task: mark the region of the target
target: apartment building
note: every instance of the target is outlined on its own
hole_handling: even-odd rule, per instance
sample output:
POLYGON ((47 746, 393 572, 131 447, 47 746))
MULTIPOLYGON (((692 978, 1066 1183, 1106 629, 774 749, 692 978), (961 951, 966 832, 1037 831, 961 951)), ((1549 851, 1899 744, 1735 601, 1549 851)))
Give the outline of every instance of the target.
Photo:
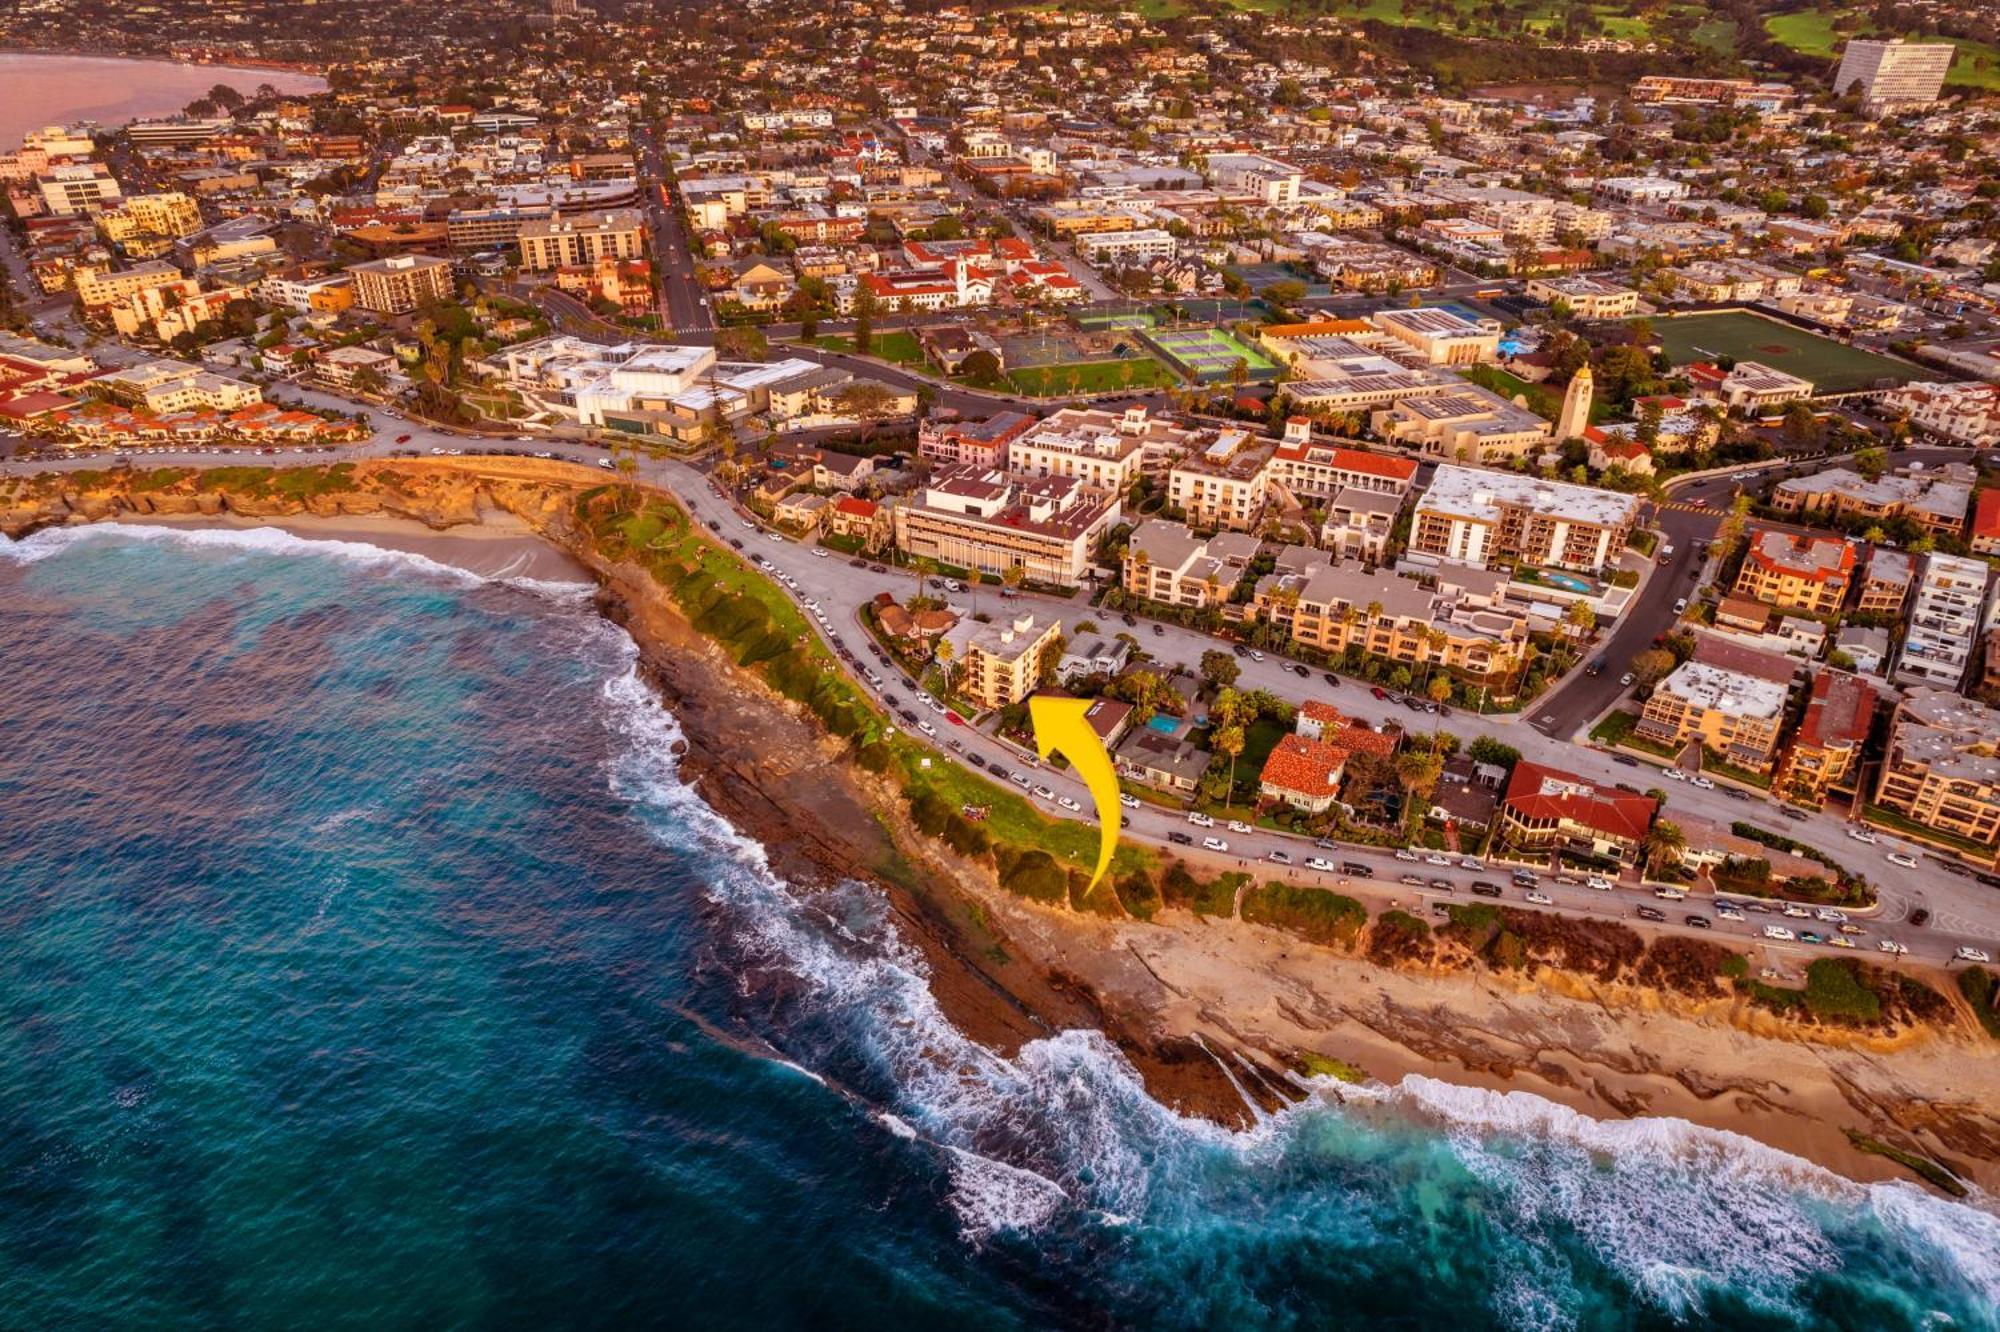
POLYGON ((1217 191, 1230 195, 1253 197, 1266 208, 1284 208, 1298 204, 1303 174, 1299 168, 1261 155, 1240 153, 1213 153, 1206 158, 1205 166, 1209 181, 1217 191))
POLYGON ((523 221, 516 232, 525 271, 546 271, 566 266, 589 265, 605 258, 620 260, 642 257, 645 249, 645 222, 643 213, 635 209, 615 209, 603 213, 573 217, 552 216, 548 219, 523 221))
POLYGON ((1925 686, 1955 691, 1962 687, 1976 648, 1991 570, 1983 561, 1937 553, 1925 555, 1891 679, 1898 686, 1925 686))
POLYGON ((1546 305, 1565 304, 1577 318, 1588 320, 1613 320, 1630 318, 1637 311, 1638 295, 1636 290, 1592 277, 1571 276, 1530 279, 1525 290, 1528 298, 1546 305))
POLYGON ((1958 49, 1949 41, 1915 42, 1898 38, 1887 40, 1849 40, 1833 83, 1836 96, 1858 91, 1865 109, 1881 113, 1928 106, 1937 101, 1958 49))
POLYGON ((1841 538, 1801 535, 1763 527, 1753 527, 1748 535, 1744 559, 1733 592, 1782 609, 1825 615, 1835 614, 1843 607, 1852 584, 1857 561, 1855 544, 1841 538))
POLYGON ((1481 568, 1509 558, 1525 564, 1597 572, 1617 557, 1639 516, 1642 501, 1636 496, 1520 475, 1441 465, 1416 506, 1410 544, 1410 553, 1481 568))
POLYGON ((1636 733, 1646 740, 1678 748, 1693 739, 1734 766, 1761 773, 1771 768, 1790 690, 1784 683, 1698 660, 1684 662, 1655 687, 1641 714, 1636 733))
POLYGON ((2000 383, 1913 383, 1885 394, 1877 401, 1884 410, 1902 413, 1913 427, 1954 442, 1975 447, 2000 446, 2000 383))
POLYGON ((1793 402, 1809 399, 1816 388, 1811 381, 1752 361, 1739 361, 1727 372, 1715 366, 1697 365, 1687 371, 1694 394, 1712 399, 1729 408, 1747 414, 1768 412, 1793 402))
POLYGON ((1324 503, 1325 516, 1319 536, 1321 546, 1327 551, 1343 558, 1360 559, 1372 565, 1386 561, 1389 543, 1402 507, 1402 499, 1382 492, 1342 488, 1324 503))
POLYGON ((447 237, 450 248, 458 254, 517 246, 522 227, 532 222, 545 222, 553 215, 549 209, 490 208, 453 210, 446 218, 447 237))
POLYGON ((1039 621, 1030 613, 986 624, 965 618, 944 636, 953 648, 953 683, 961 696, 984 710, 1005 707, 1025 700, 1038 686, 1044 656, 1052 649, 1063 632, 1060 620, 1039 621))
POLYGON ((1157 475, 1172 457, 1179 456, 1195 444, 1199 433, 1153 417, 1144 406, 1134 406, 1121 413, 1098 409, 1065 408, 1036 423, 1007 443, 1005 466, 1010 471, 1029 477, 1066 476, 1108 492, 1123 494, 1142 474, 1157 475))
POLYGON ((1900 617, 1910 591, 1915 581, 1915 565, 1910 555, 1881 546, 1871 547, 1857 600, 1856 611, 1863 613, 1882 614, 1900 617))
POLYGON ((267 275, 256 284, 255 293, 258 299, 270 305, 280 306, 298 313, 321 311, 336 313, 353 307, 355 296, 353 279, 344 273, 308 277, 277 274, 267 275))
POLYGON ((1876 785, 1874 802, 1932 830, 1990 847, 2000 845, 2000 712, 1946 690, 1919 686, 1908 690, 1892 718, 1888 747, 1876 785))
POLYGON ((174 265, 161 261, 148 261, 123 270, 110 271, 86 267, 75 269, 72 282, 78 300, 87 311, 97 311, 123 303, 139 293, 152 288, 172 286, 184 281, 182 273, 174 265))
POLYGON ((1495 811, 1494 838, 1496 846, 1541 853, 1565 853, 1626 863, 1635 862, 1658 809, 1658 801, 1651 797, 1597 787, 1577 774, 1526 761, 1517 763, 1495 811))
POLYGON ((1119 520, 1120 500, 1065 476, 1024 481, 995 469, 961 466, 940 469, 914 501, 896 506, 894 514, 896 544, 909 555, 979 572, 997 574, 1018 567, 1029 581, 1068 588, 1081 582, 1090 568, 1097 541, 1119 520))
POLYGON ((1400 500, 1410 492, 1419 464, 1413 459, 1394 455, 1380 454, 1338 445, 1313 442, 1309 420, 1292 417, 1270 461, 1268 481, 1298 503, 1324 501, 1344 491, 1372 492, 1400 500))
POLYGON ((228 411, 262 402, 262 392, 256 385, 218 375, 191 364, 170 360, 156 360, 95 376, 89 384, 116 401, 136 406, 158 415, 201 409, 228 411))
POLYGON ((919 426, 918 447, 920 456, 942 464, 975 466, 985 469, 1005 469, 1009 464, 1009 447, 1012 441, 1037 424, 1037 418, 1026 413, 1003 411, 981 421, 942 421, 928 416, 919 426))
POLYGON ((1372 432, 1389 442, 1417 449, 1433 456, 1467 462, 1492 463, 1525 457, 1547 448, 1552 440, 1552 424, 1527 408, 1480 387, 1468 384, 1450 392, 1420 397, 1404 397, 1370 414, 1372 432))
POLYGON ((1459 366, 1487 363, 1497 359, 1501 328, 1497 320, 1485 319, 1473 322, 1449 310, 1433 308, 1383 310, 1368 315, 1369 322, 1382 332, 1411 348, 1430 365, 1459 366))
POLYGON ((1822 806, 1830 790, 1851 793, 1861 765, 1861 755, 1873 725, 1878 699, 1874 688, 1857 675, 1828 668, 1814 676, 1804 716, 1796 729, 1791 733, 1774 778, 1773 789, 1787 799, 1817 807, 1822 806))
POLYGON ((203 224, 199 208, 194 199, 178 190, 160 193, 128 196, 116 207, 99 212, 97 223, 106 239, 118 245, 128 254, 158 255, 170 247, 172 240, 201 231, 203 224))
POLYGON ((1174 259, 1179 245, 1172 234, 1159 228, 1140 228, 1120 231, 1080 233, 1073 238, 1076 252, 1087 261, 1096 265, 1128 266, 1174 259))
POLYGON ((453 267, 448 259, 410 254, 353 264, 346 270, 354 284, 355 302, 360 308, 384 314, 400 314, 412 311, 427 302, 449 300, 454 290, 453 267))
POLYGON ((1123 586, 1130 595, 1169 605, 1208 609, 1226 602, 1262 544, 1248 534, 1225 532, 1203 540, 1180 523, 1154 518, 1141 524, 1129 537, 1122 569, 1123 586))
POLYGON ((1520 669, 1528 636, 1526 622, 1515 614, 1403 578, 1347 566, 1322 565, 1312 569, 1302 582, 1287 587, 1271 579, 1261 586, 1252 606, 1260 617, 1288 630, 1295 643, 1337 656, 1355 648, 1360 653, 1409 666, 1413 672, 1444 669, 1491 688, 1520 669))
POLYGON ((1268 468, 1279 444, 1270 438, 1258 436, 1245 429, 1228 428, 1218 431, 1213 441, 1171 465, 1168 475, 1168 503, 1182 512, 1189 527, 1246 531, 1253 529, 1263 514, 1268 492, 1268 468))
POLYGON ((102 163, 84 162, 55 166, 40 175, 37 182, 43 208, 52 215, 63 217, 97 213, 117 204, 122 197, 122 190, 118 181, 102 163))
POLYGON ((1872 481, 1846 468, 1834 468, 1779 482, 1770 493, 1772 508, 1783 515, 1828 515, 1838 521, 1855 520, 1878 521, 1894 517, 1908 517, 1935 535, 1961 536, 1965 528, 1971 503, 1972 485, 1951 475, 1955 465, 1949 465, 1938 473, 1919 476, 1888 475, 1872 481))

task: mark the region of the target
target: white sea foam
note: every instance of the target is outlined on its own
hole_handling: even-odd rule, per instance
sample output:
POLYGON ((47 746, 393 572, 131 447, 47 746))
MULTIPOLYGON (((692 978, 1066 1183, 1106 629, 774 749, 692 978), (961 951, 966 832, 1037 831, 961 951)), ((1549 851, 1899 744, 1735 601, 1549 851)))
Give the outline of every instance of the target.
POLYGON ((512 575, 487 576, 413 552, 344 539, 306 537, 275 527, 229 528, 189 528, 149 524, 112 522, 43 529, 17 541, 0 538, 0 557, 23 565, 38 562, 83 544, 110 541, 167 542, 247 554, 332 558, 365 568, 412 571, 467 586, 505 585, 569 604, 587 601, 594 591, 590 584, 512 575))
MULTIPOLYGON (((1289 1228, 1311 1244, 1337 1227, 1372 1242, 1370 1207, 1393 1213, 1407 1201, 1374 1197, 1342 1180, 1354 1157, 1384 1151, 1381 1124, 1350 1106, 1392 1108, 1398 1122, 1437 1130, 1425 1179, 1453 1196, 1469 1191, 1497 1234, 1492 1299, 1497 1317, 1513 1328, 1575 1327, 1582 1302, 1564 1245, 1581 1243, 1647 1303, 1694 1322, 1714 1289, 1804 1323, 1803 1287, 1865 1252, 1962 1308, 2000 1308, 2000 1223, 1986 1209, 1934 1198, 1907 1184, 1861 1185, 1745 1137, 1666 1118, 1600 1121, 1524 1092, 1496 1093, 1414 1076, 1395 1087, 1325 1089, 1239 1133, 1179 1116, 1151 1099, 1130 1064, 1099 1032, 1074 1030, 1029 1043, 1008 1060, 968 1039, 945 1019, 929 990, 923 958, 898 938, 880 895, 855 884, 804 894, 774 877, 761 847, 741 836, 679 780, 673 750, 681 730, 629 667, 603 684, 608 719, 627 741, 609 776, 615 792, 657 812, 655 836, 721 864, 708 892, 733 918, 750 969, 780 969, 806 990, 809 1010, 836 1018, 895 1104, 876 1116, 888 1129, 940 1147, 961 1232, 970 1242, 1076 1226, 1118 1229, 1128 1245, 1187 1248, 1191 1275, 1234 1230, 1258 1233, 1261 1247, 1289 1228)), ((1206 1294, 1190 1290, 1183 1317, 1199 1323, 1206 1294)))

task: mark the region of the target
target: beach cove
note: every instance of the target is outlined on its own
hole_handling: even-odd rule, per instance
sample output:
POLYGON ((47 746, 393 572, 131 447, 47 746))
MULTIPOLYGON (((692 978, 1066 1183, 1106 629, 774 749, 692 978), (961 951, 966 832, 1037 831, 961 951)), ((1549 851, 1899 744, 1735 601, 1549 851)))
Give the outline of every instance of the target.
POLYGON ((172 115, 219 83, 227 85, 248 97, 264 83, 286 93, 313 93, 327 88, 324 78, 295 71, 187 64, 166 60, 75 54, 0 51, 0 151, 13 151, 25 133, 46 126, 88 120, 112 129, 134 119, 172 115))

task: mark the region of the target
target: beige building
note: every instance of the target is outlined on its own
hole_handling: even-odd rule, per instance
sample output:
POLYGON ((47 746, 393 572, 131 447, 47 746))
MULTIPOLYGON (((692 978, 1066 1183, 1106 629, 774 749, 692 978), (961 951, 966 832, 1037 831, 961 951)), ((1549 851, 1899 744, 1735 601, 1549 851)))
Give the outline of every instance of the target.
POLYGON ((262 402, 262 392, 256 385, 218 375, 191 364, 169 360, 158 360, 100 375, 89 382, 112 399, 161 414, 200 409, 228 411, 262 402))
POLYGON ((177 191, 127 196, 119 206, 100 213, 97 220, 102 234, 129 254, 157 255, 165 251, 173 240, 199 232, 203 224, 198 205, 192 197, 177 191))
POLYGON ((1627 319, 1637 312, 1638 292, 1634 289, 1586 276, 1532 278, 1527 283, 1526 294, 1529 299, 1549 305, 1563 302, 1577 318, 1589 320, 1627 319))
POLYGON ((635 209, 620 209, 598 214, 569 218, 560 217, 524 222, 517 233, 524 270, 545 271, 560 267, 593 264, 602 258, 629 259, 644 255, 645 216, 635 209))
POLYGON ((1274 585, 1269 593, 1260 588, 1255 607, 1261 617, 1287 628, 1296 643, 1337 656, 1352 646, 1371 656, 1407 665, 1416 673, 1442 668, 1488 686, 1522 667, 1528 627, 1521 617, 1499 609, 1474 605, 1470 598, 1424 587, 1414 580, 1343 566, 1318 568, 1293 592, 1274 585))
POLYGON ((354 281, 355 304, 364 309, 385 314, 406 313, 429 301, 448 301, 454 290, 452 266, 448 259, 417 255, 399 255, 353 265, 347 271, 354 281))
POLYGON ((1119 520, 1120 501, 1068 477, 1050 477, 1026 482, 997 470, 965 466, 942 469, 913 500, 894 507, 896 544, 909 555, 983 573, 1002 574, 1017 567, 1028 581, 1063 587, 1075 587, 1090 569, 1097 540, 1119 520))
POLYGON ((1889 745, 1876 786, 1875 803, 1929 828, 1988 847, 2000 846, 2000 713, 1949 691, 1920 686, 1908 689, 1893 718, 1889 745))
POLYGON ((79 301, 87 310, 94 311, 122 304, 148 289, 177 286, 185 281, 179 269, 164 261, 149 261, 124 270, 108 271, 85 267, 74 270, 73 285, 79 301))
POLYGON ((1833 614, 1841 609, 1848 595, 1857 561, 1854 544, 1841 538, 1804 535, 1762 527, 1751 529, 1745 557, 1734 586, 1735 593, 1780 608, 1816 614, 1833 614))
POLYGON ((1452 392, 1401 399, 1370 413, 1371 429, 1386 441, 1422 451, 1436 457, 1468 463, 1492 463, 1527 457, 1547 449, 1552 439, 1552 424, 1527 408, 1478 386, 1467 384, 1452 392))
POLYGON ((1641 715, 1635 734, 1655 743, 1679 747, 1694 739, 1736 767, 1762 773, 1771 769, 1789 692, 1785 684, 1692 659, 1679 667, 1656 686, 1641 715))
POLYGON ((1204 541, 1179 523, 1155 518, 1141 524, 1129 537, 1123 568, 1123 585, 1129 594, 1168 605, 1202 608, 1217 606, 1227 601, 1261 545, 1255 538, 1239 533, 1220 533, 1204 541))
POLYGON ((1377 329, 1420 353, 1432 365, 1463 366, 1490 362, 1497 359, 1501 328, 1498 321, 1488 319, 1474 322, 1448 310, 1432 308, 1383 310, 1367 316, 1377 329))
POLYGON ((1040 622, 1031 613, 987 624, 965 619, 945 636, 953 649, 953 682, 960 696, 984 709, 1005 707, 1025 700, 1038 686, 1044 657, 1055 646, 1063 631, 1060 621, 1040 622))
POLYGON ((1097 409, 1064 408, 1006 442, 1006 469, 1016 474, 1031 477, 1070 477, 1107 493, 1122 494, 1144 473, 1156 473, 1170 459, 1194 444, 1197 433, 1151 417, 1145 406, 1134 406, 1120 413, 1097 409))
POLYGON ((1219 431, 1211 443, 1173 464, 1168 476, 1168 504, 1181 510, 1190 527, 1248 531, 1260 520, 1265 505, 1271 461, 1278 442, 1234 428, 1219 431))

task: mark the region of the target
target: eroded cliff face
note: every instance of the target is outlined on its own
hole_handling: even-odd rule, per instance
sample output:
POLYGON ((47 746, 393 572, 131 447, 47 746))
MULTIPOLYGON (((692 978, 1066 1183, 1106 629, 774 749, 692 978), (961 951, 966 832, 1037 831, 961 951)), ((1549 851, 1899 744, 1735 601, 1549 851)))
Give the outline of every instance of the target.
POLYGON ((524 459, 454 460, 430 462, 396 460, 282 469, 229 466, 201 471, 182 469, 81 471, 0 480, 0 534, 15 540, 46 527, 101 521, 129 515, 237 515, 255 517, 382 515, 414 520, 438 530, 479 522, 492 512, 505 511, 568 545, 574 494, 601 480, 572 465, 524 459))

